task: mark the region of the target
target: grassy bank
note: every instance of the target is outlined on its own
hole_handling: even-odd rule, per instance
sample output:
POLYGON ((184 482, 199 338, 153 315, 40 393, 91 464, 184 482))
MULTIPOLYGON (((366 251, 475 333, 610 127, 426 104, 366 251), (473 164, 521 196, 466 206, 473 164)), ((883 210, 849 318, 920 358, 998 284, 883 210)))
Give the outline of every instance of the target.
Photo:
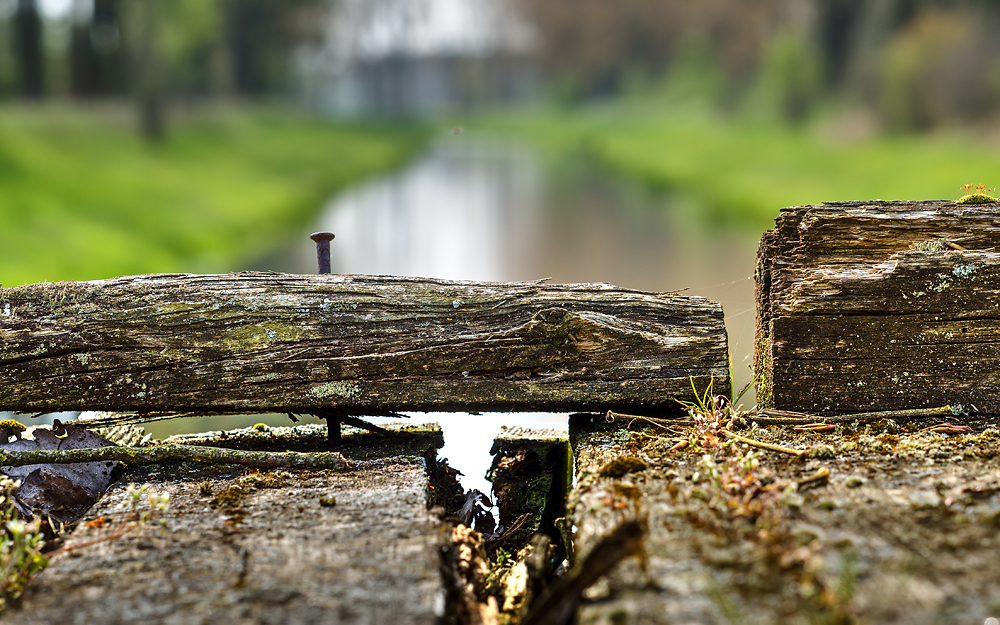
POLYGON ((689 110, 652 112, 620 104, 573 111, 535 111, 491 118, 485 125, 508 134, 513 133, 557 152, 574 151, 583 153, 603 166, 699 203, 710 217, 739 226, 766 227, 781 207, 835 200, 900 199, 938 199, 959 197, 958 187, 968 181, 1000 186, 1000 149, 970 131, 951 131, 919 136, 858 136, 849 119, 829 119, 800 129, 689 110))
POLYGON ((308 227, 309 219, 331 193, 374 173, 399 166, 427 141, 426 129, 398 126, 344 126, 276 110, 222 108, 175 116, 164 143, 150 146, 135 135, 131 111, 126 109, 55 106, 32 107, 0 107, 0 278, 6 287, 43 280, 90 279, 137 273, 186 271, 217 272, 241 269, 251 259, 287 244, 289 237, 308 227))

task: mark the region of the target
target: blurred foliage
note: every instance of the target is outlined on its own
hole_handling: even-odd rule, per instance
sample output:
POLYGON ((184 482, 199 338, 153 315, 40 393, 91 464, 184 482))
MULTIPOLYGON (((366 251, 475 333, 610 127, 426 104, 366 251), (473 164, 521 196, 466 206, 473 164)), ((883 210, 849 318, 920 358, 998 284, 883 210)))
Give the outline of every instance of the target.
POLYGON ((787 31, 776 36, 768 42, 759 72, 758 95, 763 105, 779 119, 794 123, 800 123, 812 112, 822 97, 824 88, 824 72, 818 50, 802 33, 787 31))
POLYGON ((272 109, 226 107, 176 115, 175 129, 162 144, 144 145, 122 121, 121 107, 87 108, 52 105, 28 108, 8 106, 0 110, 0 235, 0 280, 6 287, 42 280, 93 279, 133 273, 191 271, 221 272, 246 268, 246 263, 287 244, 289 237, 300 232, 329 194, 365 176, 405 162, 425 143, 426 131, 418 127, 333 124, 272 109))
MULTIPOLYGON (((659 99, 663 103, 694 97, 732 111, 742 107, 761 111, 792 124, 800 124, 831 100, 848 100, 876 111, 883 126, 896 131, 919 131, 996 116, 1000 91, 1000 3, 941 0, 622 0, 509 0, 509 6, 529 23, 535 45, 531 55, 544 76, 543 90, 562 108, 618 97, 659 99)), ((348 2, 335 0, 73 0, 70 15, 41 21, 42 37, 37 37, 37 0, 0 0, 0 98, 20 94, 112 97, 142 95, 150 111, 165 102, 223 96, 257 98, 289 95, 307 74, 296 74, 293 58, 304 59, 307 51, 359 49, 359 41, 375 40, 397 27, 400 39, 419 39, 420 33, 407 33, 405 12, 430 14, 430 0, 348 2), (400 22, 346 37, 331 21, 337 15, 373 10, 376 4, 400 22), (155 15, 153 28, 142 15, 155 15)), ((361 57, 353 59, 361 83, 378 84, 381 92, 392 93, 413 76, 392 76, 393 59, 361 57)), ((453 63, 454 81, 481 82, 500 71, 486 63, 472 71, 469 64, 453 63)), ((313 81, 329 80, 345 59, 319 56, 313 81)), ((303 92, 322 93, 329 85, 299 85, 303 92)))
POLYGON ((650 76, 658 76, 668 71, 677 53, 694 42, 712 42, 701 51, 710 50, 715 63, 726 70, 729 80, 740 81, 752 67, 776 17, 772 0, 619 0, 613 3, 602 0, 516 0, 516 5, 537 27, 540 34, 538 58, 543 67, 556 82, 561 97, 565 98, 567 83, 575 86, 574 93, 580 98, 613 95, 621 90, 629 73, 639 70, 650 76))
POLYGON ((624 0, 610 4, 601 0, 516 0, 521 11, 537 25, 540 41, 536 57, 548 75, 553 95, 563 106, 619 95, 656 97, 665 93, 649 85, 665 85, 672 95, 699 95, 703 102, 721 102, 726 109, 749 108, 796 125, 803 122, 827 101, 849 101, 872 108, 887 129, 921 132, 945 124, 966 123, 997 114, 1000 95, 1000 7, 998 3, 939 0, 729 0, 624 0), (701 65, 702 75, 690 70, 701 65))
POLYGON ((33 98, 70 94, 77 97, 120 97, 132 94, 159 100, 213 96, 257 96, 287 93, 292 85, 291 59, 300 44, 316 35, 323 21, 318 17, 330 9, 328 0, 83 0, 71 0, 67 14, 39 21, 39 0, 0 0, 0 97, 17 93, 33 98))
POLYGON ((224 69, 218 66, 225 42, 223 38, 226 26, 219 2, 208 0, 172 0, 162 5, 161 24, 162 49, 172 81, 178 91, 190 93, 222 91, 218 84, 226 79, 218 74, 224 69))
POLYGON ((14 503, 13 494, 20 485, 20 481, 14 481, 6 476, 0 476, 0 612, 21 595, 25 585, 33 575, 47 565, 48 559, 41 553, 44 543, 40 517, 28 522, 20 519, 14 503))
POLYGON ((615 103, 568 112, 539 109, 485 119, 484 126, 526 139, 554 153, 581 153, 610 169, 698 204, 706 217, 723 225, 761 230, 770 226, 780 207, 826 201, 886 199, 929 199, 958 197, 960 183, 969 179, 995 182, 1000 166, 1000 154, 990 142, 972 132, 954 131, 930 135, 862 136, 852 139, 854 117, 825 117, 799 127, 712 112, 702 107, 677 107, 667 112, 656 106, 615 103))
POLYGON ((898 130, 925 130, 949 122, 967 122, 982 118, 996 107, 999 94, 1000 46, 993 32, 971 12, 945 11, 935 6, 919 12, 893 39, 885 49, 881 70, 879 98, 878 103, 883 119, 890 128, 898 130))
POLYGON ((716 61, 708 43, 702 40, 691 40, 680 48, 664 79, 660 83, 656 95, 663 98, 665 106, 690 104, 692 103, 710 106, 726 106, 729 90, 725 72, 716 61))

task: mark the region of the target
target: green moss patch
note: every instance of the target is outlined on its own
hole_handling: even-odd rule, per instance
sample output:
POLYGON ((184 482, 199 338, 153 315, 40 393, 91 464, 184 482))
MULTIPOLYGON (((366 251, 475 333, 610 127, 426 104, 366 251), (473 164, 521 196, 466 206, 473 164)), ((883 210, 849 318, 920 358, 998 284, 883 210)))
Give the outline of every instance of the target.
POLYGON ((605 464, 599 471, 599 476, 604 477, 618 479, 628 474, 647 470, 648 466, 644 461, 638 458, 626 456, 616 458, 605 464))

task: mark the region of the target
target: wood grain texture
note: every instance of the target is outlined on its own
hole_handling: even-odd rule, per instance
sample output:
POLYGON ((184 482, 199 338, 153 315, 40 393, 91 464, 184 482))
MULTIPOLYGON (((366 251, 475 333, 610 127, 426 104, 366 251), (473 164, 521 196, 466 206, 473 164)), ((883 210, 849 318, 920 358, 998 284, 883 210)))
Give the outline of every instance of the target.
POLYGON ((757 328, 754 363, 760 379, 758 399, 762 407, 825 413, 908 409, 957 403, 972 411, 1000 413, 1000 252, 1000 208, 997 204, 961 205, 944 201, 925 202, 854 202, 795 207, 784 210, 759 244, 757 267, 757 328))
POLYGON ((0 290, 0 410, 29 411, 84 410, 135 411, 195 410, 225 412, 337 410, 353 415, 385 410, 439 410, 558 411, 624 409, 657 411, 675 408, 675 398, 690 398, 691 378, 702 388, 714 377, 717 390, 729 392, 728 359, 722 306, 701 298, 633 291, 604 284, 478 283, 381 276, 339 275, 314 276, 249 272, 229 275, 147 275, 88 282, 40 284, 0 290))

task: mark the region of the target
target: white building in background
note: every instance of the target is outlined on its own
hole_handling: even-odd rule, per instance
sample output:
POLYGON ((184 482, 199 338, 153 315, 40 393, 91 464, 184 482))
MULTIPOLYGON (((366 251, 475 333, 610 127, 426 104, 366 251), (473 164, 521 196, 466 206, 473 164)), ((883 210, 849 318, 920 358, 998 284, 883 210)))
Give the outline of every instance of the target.
POLYGON ((534 40, 532 28, 513 11, 508 0, 332 0, 320 43, 301 49, 296 62, 304 98, 311 107, 335 116, 419 116, 467 109, 485 104, 512 102, 527 99, 535 92, 537 83, 530 55, 534 40))

